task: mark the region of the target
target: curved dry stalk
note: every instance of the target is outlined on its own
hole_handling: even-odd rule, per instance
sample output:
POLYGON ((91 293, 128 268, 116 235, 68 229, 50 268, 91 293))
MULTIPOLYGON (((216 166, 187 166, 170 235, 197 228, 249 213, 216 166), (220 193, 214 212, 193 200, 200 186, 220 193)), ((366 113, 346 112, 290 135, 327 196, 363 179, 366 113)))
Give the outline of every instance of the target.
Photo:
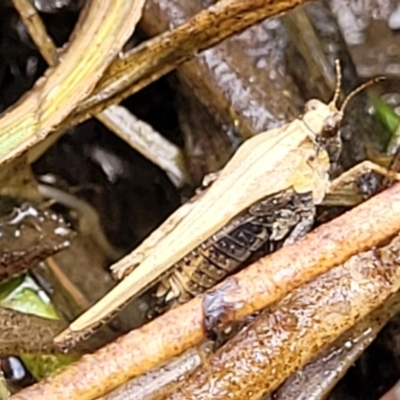
MULTIPOLYGON (((233 307, 226 309, 229 321, 241 321, 244 317, 264 308, 298 287, 346 260, 353 255, 370 248, 395 235, 400 229, 400 183, 389 189, 338 218, 318 228, 307 236, 269 256, 264 257, 233 277, 236 283, 231 291, 223 290, 224 301, 228 300, 233 307)), ((101 396, 131 378, 142 374, 171 358, 200 343, 205 337, 203 306, 202 298, 198 297, 185 304, 168 312, 144 326, 129 333, 91 355, 87 355, 66 369, 14 396, 14 400, 35 400, 45 398, 70 399, 91 399, 101 396)), ((227 286, 223 284, 216 287, 217 292, 227 286)))
POLYGON ((37 143, 43 140, 79 103, 89 95, 109 64, 115 57, 131 34, 141 14, 145 0, 92 0, 82 12, 66 52, 61 57, 62 61, 57 67, 49 69, 45 75, 36 83, 35 87, 16 104, 4 113, 0 119, 0 163, 4 163, 13 159, 37 143))
POLYGON ((49 185, 39 184, 38 189, 41 195, 45 198, 54 200, 58 203, 63 205, 78 212, 79 216, 79 230, 81 234, 89 236, 90 235, 94 241, 111 260, 117 260, 123 256, 124 252, 114 247, 109 241, 104 232, 100 222, 100 218, 95 208, 85 201, 71 194, 49 185))

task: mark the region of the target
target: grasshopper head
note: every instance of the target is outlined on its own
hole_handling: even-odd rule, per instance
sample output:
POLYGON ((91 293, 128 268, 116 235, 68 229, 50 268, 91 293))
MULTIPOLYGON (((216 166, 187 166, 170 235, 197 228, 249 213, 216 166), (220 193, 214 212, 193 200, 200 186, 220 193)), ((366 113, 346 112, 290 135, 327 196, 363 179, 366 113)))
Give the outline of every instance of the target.
MULTIPOLYGON (((327 152, 331 161, 332 162, 336 162, 340 155, 342 142, 341 141, 339 129, 341 121, 343 117, 343 112, 336 107, 336 98, 328 104, 326 104, 319 100, 315 99, 311 99, 306 103, 305 108, 306 115, 313 116, 314 125, 316 129, 314 131, 315 135, 315 139, 327 152)), ((305 119, 306 124, 309 118, 305 119)))
POLYGON ((336 162, 340 155, 342 142, 340 135, 340 124, 343 118, 345 109, 353 97, 361 91, 384 78, 380 77, 372 79, 359 86, 347 95, 341 106, 338 108, 338 102, 340 95, 341 78, 342 78, 339 60, 335 60, 337 80, 334 95, 332 100, 328 105, 317 99, 311 99, 306 103, 304 119, 306 123, 309 121, 313 123, 310 126, 315 134, 315 139, 328 153, 331 162, 336 162))

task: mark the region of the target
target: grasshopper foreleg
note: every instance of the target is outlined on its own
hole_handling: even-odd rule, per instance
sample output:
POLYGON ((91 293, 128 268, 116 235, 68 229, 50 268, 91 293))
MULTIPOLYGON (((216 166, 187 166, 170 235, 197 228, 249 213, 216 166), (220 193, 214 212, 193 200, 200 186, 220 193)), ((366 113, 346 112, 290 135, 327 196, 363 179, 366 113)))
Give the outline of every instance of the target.
POLYGON ((297 240, 307 234, 312 228, 314 224, 315 219, 315 215, 314 213, 310 215, 309 215, 299 222, 284 242, 283 246, 291 245, 292 244, 297 240))
POLYGON ((387 178, 396 180, 396 181, 400 180, 400 173, 396 172, 380 166, 370 161, 366 160, 356 165, 347 171, 343 173, 338 177, 332 181, 330 185, 329 192, 332 192, 346 186, 350 184, 362 176, 368 173, 374 172, 377 174, 387 178))
POLYGON ((387 179, 396 181, 400 181, 400 173, 393 171, 367 160, 356 165, 343 173, 331 182, 328 190, 322 204, 325 205, 356 205, 365 199, 360 194, 357 185, 357 181, 364 176, 371 173, 374 173, 387 179))

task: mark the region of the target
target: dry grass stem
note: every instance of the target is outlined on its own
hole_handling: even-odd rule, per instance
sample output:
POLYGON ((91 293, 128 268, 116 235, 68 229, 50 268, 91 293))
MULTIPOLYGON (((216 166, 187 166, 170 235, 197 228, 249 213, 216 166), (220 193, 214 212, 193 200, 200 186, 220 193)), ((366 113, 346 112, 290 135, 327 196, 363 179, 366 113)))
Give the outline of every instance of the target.
POLYGON ((140 120, 133 115, 124 107, 116 105, 111 105, 95 117, 129 145, 166 172, 169 177, 176 187, 180 188, 189 182, 189 174, 186 167, 183 153, 181 149, 169 141, 156 131, 148 124, 140 120))

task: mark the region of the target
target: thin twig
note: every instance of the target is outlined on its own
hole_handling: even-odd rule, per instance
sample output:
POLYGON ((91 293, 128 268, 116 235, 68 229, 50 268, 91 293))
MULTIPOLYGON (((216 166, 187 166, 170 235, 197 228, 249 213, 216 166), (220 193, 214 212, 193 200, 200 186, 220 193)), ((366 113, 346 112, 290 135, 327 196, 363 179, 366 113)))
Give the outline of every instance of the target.
POLYGON ((176 382, 182 380, 183 377, 189 375, 196 368, 200 366, 207 353, 211 352, 212 346, 212 342, 206 342, 199 348, 190 349, 186 352, 177 358, 169 361, 166 365, 127 382, 108 394, 96 400, 122 400, 126 399, 133 400, 153 400, 155 396, 159 396, 167 390, 175 386, 176 382))
POLYGON ((63 288, 70 298, 74 300, 80 311, 87 309, 91 304, 84 294, 78 289, 63 271, 53 257, 48 257, 45 261, 48 267, 51 271, 56 279, 61 283, 63 288))
POLYGON ((44 25, 39 15, 30 0, 13 0, 14 5, 29 32, 32 39, 37 46, 41 54, 48 64, 50 66, 55 66, 58 62, 58 57, 57 50, 52 40, 48 34, 44 25))

